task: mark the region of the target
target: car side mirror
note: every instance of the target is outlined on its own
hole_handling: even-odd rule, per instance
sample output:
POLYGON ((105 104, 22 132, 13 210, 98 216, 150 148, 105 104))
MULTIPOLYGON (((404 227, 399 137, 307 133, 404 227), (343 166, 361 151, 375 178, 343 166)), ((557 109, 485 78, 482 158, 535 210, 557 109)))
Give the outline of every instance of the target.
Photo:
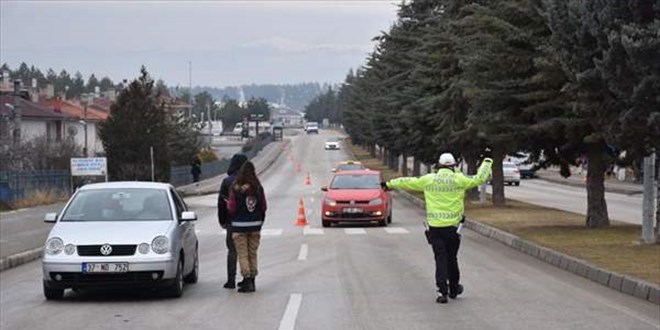
POLYGON ((47 213, 44 218, 44 222, 47 223, 55 223, 57 219, 57 213, 47 213))
POLYGON ((322 186, 321 189, 321 191, 327 192, 328 191, 328 187, 326 186, 322 186))
POLYGON ((181 217, 181 221, 196 221, 197 219, 196 213, 193 211, 183 211, 181 217))

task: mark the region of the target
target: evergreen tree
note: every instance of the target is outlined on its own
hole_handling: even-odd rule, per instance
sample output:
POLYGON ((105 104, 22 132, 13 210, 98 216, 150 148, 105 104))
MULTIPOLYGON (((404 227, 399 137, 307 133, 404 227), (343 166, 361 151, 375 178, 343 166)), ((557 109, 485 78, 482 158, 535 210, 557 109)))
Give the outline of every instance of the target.
POLYGON ((165 182, 169 181, 170 167, 174 156, 171 149, 172 139, 171 122, 154 88, 154 82, 149 75, 145 67, 141 67, 141 76, 132 82, 128 87, 120 93, 116 103, 111 106, 110 117, 100 125, 100 137, 103 143, 108 159, 108 169, 110 177, 114 180, 151 180, 150 163, 150 148, 153 147, 156 180, 165 182))

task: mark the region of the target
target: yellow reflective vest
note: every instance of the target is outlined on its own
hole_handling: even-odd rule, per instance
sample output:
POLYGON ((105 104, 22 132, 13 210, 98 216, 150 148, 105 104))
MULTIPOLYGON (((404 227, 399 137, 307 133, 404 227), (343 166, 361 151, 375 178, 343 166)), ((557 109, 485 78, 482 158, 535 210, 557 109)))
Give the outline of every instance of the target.
POLYGON ((467 176, 457 169, 456 171, 446 168, 442 168, 436 173, 432 173, 419 177, 404 177, 391 180, 387 182, 387 187, 395 189, 401 189, 413 191, 423 191, 426 204, 427 220, 430 227, 442 227, 457 226, 461 219, 464 211, 464 199, 465 191, 481 185, 487 181, 491 173, 492 159, 485 158, 478 170, 476 176, 467 176))

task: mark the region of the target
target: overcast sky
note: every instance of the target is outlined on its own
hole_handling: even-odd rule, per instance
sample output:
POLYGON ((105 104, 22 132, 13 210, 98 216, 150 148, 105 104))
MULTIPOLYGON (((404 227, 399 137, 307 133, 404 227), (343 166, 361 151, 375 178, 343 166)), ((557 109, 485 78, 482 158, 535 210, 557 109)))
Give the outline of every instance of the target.
POLYGON ((58 74, 63 68, 72 73, 78 70, 86 77, 93 72, 99 77, 106 75, 116 81, 137 77, 140 65, 144 64, 154 77, 164 79, 169 86, 188 85, 188 64, 192 61, 192 84, 219 87, 253 83, 341 82, 349 69, 360 66, 375 44, 370 40, 382 31, 387 31, 396 18, 396 1, 387 0, 367 1, 168 1, 161 2, 97 1, 32 1, 0 0, 0 62, 7 63, 15 70, 22 61, 34 65, 44 71, 52 67, 58 74))

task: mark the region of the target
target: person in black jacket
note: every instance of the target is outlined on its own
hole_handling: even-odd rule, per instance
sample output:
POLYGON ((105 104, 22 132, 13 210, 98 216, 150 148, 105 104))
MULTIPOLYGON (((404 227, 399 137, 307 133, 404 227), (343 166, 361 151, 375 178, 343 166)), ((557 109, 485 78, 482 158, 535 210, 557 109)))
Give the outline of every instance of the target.
POLYGON ((201 173, 201 161, 197 155, 194 155, 191 161, 191 173, 193 177, 193 183, 195 183, 199 182, 201 173))
POLYGON ((256 175, 254 165, 248 160, 241 168, 240 172, 230 190, 230 195, 227 202, 227 207, 233 230, 232 236, 236 249, 243 280, 242 285, 239 285, 239 292, 255 292, 255 278, 258 274, 257 254, 260 241, 260 232, 265 219, 265 213, 267 208, 264 190, 256 175))
POLYGON ((226 203, 229 196, 229 190, 235 180, 242 165, 247 161, 247 157, 243 154, 237 153, 231 159, 229 167, 227 171, 227 177, 223 179, 218 196, 217 209, 218 207, 218 219, 220 226, 226 230, 227 261, 227 281, 223 286, 228 289, 234 289, 236 286, 235 277, 236 279, 236 268, 237 260, 236 249, 232 237, 232 227, 228 216, 226 203))

